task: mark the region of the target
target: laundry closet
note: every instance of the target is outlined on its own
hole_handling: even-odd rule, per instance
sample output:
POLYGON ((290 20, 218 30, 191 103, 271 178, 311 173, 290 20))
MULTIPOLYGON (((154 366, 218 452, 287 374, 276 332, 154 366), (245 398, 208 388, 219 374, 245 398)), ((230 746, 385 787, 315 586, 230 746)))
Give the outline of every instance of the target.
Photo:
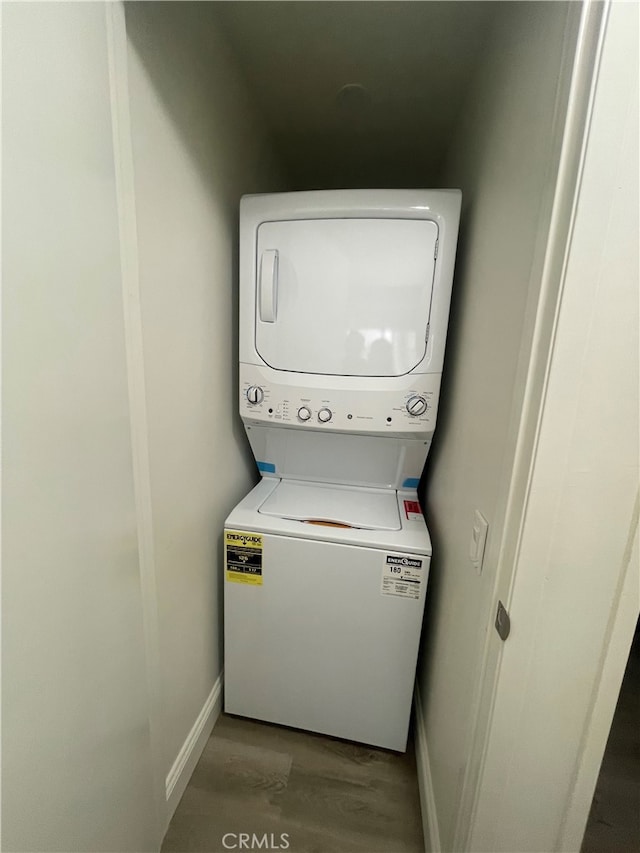
MULTIPOLYGON (((143 315, 161 317, 165 334, 146 340, 150 420, 158 426, 156 496, 169 522, 157 527, 158 596, 175 587, 178 577, 161 540, 171 537, 194 494, 189 464, 174 477, 167 468, 190 454, 218 537, 225 517, 257 478, 254 464, 240 430, 237 402, 237 237, 239 196, 248 193, 355 188, 453 188, 462 190, 462 216, 439 420, 421 492, 433 538, 433 569, 427 599, 418 682, 443 846, 451 848, 468 747, 493 589, 542 264, 542 235, 549 222, 580 11, 577 4, 441 3, 143 3, 127 5, 128 68, 143 315), (484 553, 468 555, 478 517, 489 526, 484 553)), ((161 661, 169 683, 178 668, 185 683, 206 678, 193 667, 192 647, 209 637, 209 678, 220 672, 222 601, 207 569, 181 568, 179 597, 173 597, 159 626, 169 653, 161 661), (187 602, 205 599, 214 606, 186 627, 180 612, 187 602)), ((177 753, 190 715, 190 686, 178 701, 172 691, 167 736, 177 753)))
MULTIPOLYGON (((81 789, 88 807, 125 815, 99 843, 116 850, 125 835, 143 850, 165 830, 224 702, 224 521, 260 478, 239 414, 239 210, 242 196, 317 190, 460 190, 462 203, 437 423, 424 473, 412 472, 431 537, 432 555, 417 669, 413 728, 427 844, 446 850, 479 848, 501 826, 509 850, 519 829, 516 807, 494 820, 490 802, 478 801, 499 668, 509 647, 509 605, 526 501, 569 224, 606 5, 576 2, 151 2, 7 5, 8 127, 19 127, 30 146, 8 138, 8 195, 19 201, 24 255, 35 265, 32 280, 59 267, 58 298, 42 316, 60 321, 45 370, 22 332, 9 340, 27 380, 29 371, 50 390, 69 353, 69 339, 83 343, 65 374, 73 377, 57 395, 63 437, 74 405, 89 399, 102 443, 118 442, 99 477, 101 500, 112 502, 93 519, 93 491, 82 492, 55 530, 97 529, 105 548, 104 595, 109 612, 84 624, 73 611, 60 630, 26 645, 20 631, 20 597, 12 599, 14 648, 34 650, 27 663, 16 653, 14 670, 46 678, 57 666, 60 697, 110 695, 113 705, 102 724, 115 739, 115 720, 131 737, 126 755, 149 784, 110 802, 81 761, 50 791, 52 774, 26 760, 14 735, 2 757, 8 775, 33 780, 33 798, 53 805, 40 824, 52 826, 81 789), (80 258, 76 281, 110 271, 95 311, 67 269, 80 258), (87 639, 96 624, 109 638, 95 647, 87 639), (49 235, 33 254, 31 232, 49 235), (72 666, 84 652, 82 678, 72 666), (485 818, 489 835, 475 835, 485 818)), ((572 760, 551 748, 538 784, 540 798, 532 805, 531 849, 550 849, 564 822, 568 788, 555 792, 572 760)), ((574 646, 586 650, 571 663, 578 686, 560 723, 580 736, 600 654, 594 617, 574 646)), ((18 786, 4 785, 7 849, 42 849, 37 822, 11 817, 24 799, 18 786)), ((74 550, 43 538, 32 575, 22 570, 15 589, 39 590, 41 561, 56 562, 64 579, 74 550)), ((33 499, 17 527, 15 550, 40 547, 30 531, 54 516, 33 499)), ((55 449, 57 465, 87 469, 96 452, 83 439, 55 449)), ((91 849, 95 820, 71 836, 63 823, 55 830, 57 849, 91 849)), ((14 428, 30 460, 41 447, 26 406, 14 428)), ((42 612, 69 606, 63 588, 85 589, 75 578, 42 594, 42 612)), ((34 713, 8 693, 9 723, 19 729, 34 713)), ((100 728, 100 742, 127 779, 137 778, 100 728)), ((71 755, 77 725, 59 739, 58 767, 71 755)), ((81 409, 78 436, 98 434, 81 409)), ((525 622, 512 619, 513 649, 525 622)), ((42 722, 42 743, 59 722, 42 722)), ((33 495, 47 493, 34 476, 33 495)), ((614 33, 632 29, 615 19, 614 33)), ((12 670, 11 634, 6 659, 12 670)))

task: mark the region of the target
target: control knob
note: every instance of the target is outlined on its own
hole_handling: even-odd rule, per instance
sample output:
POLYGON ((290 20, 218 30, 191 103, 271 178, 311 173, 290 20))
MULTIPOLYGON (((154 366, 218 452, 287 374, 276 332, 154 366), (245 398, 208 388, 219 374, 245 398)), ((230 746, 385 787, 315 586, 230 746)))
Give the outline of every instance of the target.
POLYGON ((332 413, 330 409, 323 407, 318 412, 318 420, 322 423, 326 423, 330 421, 332 417, 332 413))
POLYGON ((427 402, 425 398, 421 396, 416 395, 409 398, 406 404, 406 411, 412 416, 419 416, 424 414, 427 409, 427 402))
POLYGON ((262 402, 264 398, 264 392, 261 387, 252 385, 247 389, 246 394, 247 399, 250 404, 254 405, 258 404, 262 402))
POLYGON ((304 422, 308 421, 311 417, 311 411, 307 406, 303 406, 299 408, 297 415, 299 419, 304 422))

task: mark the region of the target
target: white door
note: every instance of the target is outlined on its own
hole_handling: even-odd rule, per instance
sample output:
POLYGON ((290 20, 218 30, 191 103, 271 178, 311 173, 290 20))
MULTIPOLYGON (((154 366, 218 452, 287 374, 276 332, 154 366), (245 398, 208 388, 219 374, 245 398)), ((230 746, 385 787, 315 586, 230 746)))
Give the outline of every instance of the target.
MULTIPOLYGON (((490 625, 483 664, 484 681, 470 761, 480 774, 467 788, 474 798, 469 812, 462 809, 454 849, 481 851, 579 851, 638 614, 638 414, 640 410, 638 364, 638 5, 613 2, 608 10, 585 4, 578 54, 575 116, 580 116, 594 74, 593 110, 585 133, 580 120, 569 122, 563 146, 585 156, 574 200, 571 177, 558 184, 560 215, 550 236, 554 268, 564 271, 545 293, 543 310, 556 319, 550 358, 532 358, 528 388, 537 387, 536 369, 547 375, 540 411, 530 402, 525 406, 538 431, 527 425, 533 450, 522 453, 510 486, 512 495, 527 495, 523 506, 514 504, 502 550, 504 562, 494 593, 511 611, 512 632, 504 644, 490 625), (563 241, 572 199, 575 204, 569 246, 563 241), (607 399, 594 407, 601 393, 607 399), (600 221, 609 223, 603 234, 600 221)), ((543 335, 538 345, 546 350, 550 341, 543 335)))
POLYGON ((275 369, 316 374, 366 376, 398 376, 410 372, 425 356, 438 230, 436 223, 424 220, 348 218, 265 222, 258 229, 256 268, 256 349, 265 362, 275 369))

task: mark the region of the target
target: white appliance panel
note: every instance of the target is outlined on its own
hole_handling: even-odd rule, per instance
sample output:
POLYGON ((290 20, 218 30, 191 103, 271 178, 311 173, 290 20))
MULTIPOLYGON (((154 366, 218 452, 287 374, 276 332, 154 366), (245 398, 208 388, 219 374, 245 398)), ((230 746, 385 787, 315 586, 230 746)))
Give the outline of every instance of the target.
POLYGON ((327 542, 297 539, 263 532, 262 537, 262 583, 255 585, 225 581, 225 711, 400 751, 405 751, 429 563, 428 555, 412 556, 422 575, 417 598, 382 593, 382 583, 387 557, 403 558, 403 554, 327 542))
POLYGON ((395 491, 384 489, 360 488, 299 481, 283 480, 259 508, 260 514, 308 522, 316 521, 349 526, 360 529, 387 530, 400 530, 401 526, 397 500, 395 491))
MULTIPOLYGON (((345 221, 423 222, 430 223, 432 232, 437 231, 437 253, 429 312, 429 329, 427 345, 422 360, 411 371, 416 374, 439 374, 442 370, 461 201, 460 190, 331 190, 243 196, 240 210, 240 362, 267 367, 256 347, 259 321, 267 325, 270 316, 275 318, 280 307, 278 288, 270 289, 270 283, 280 276, 279 257, 273 256, 277 249, 258 248, 258 234, 264 225, 290 222, 345 221), (263 251, 269 252, 263 265, 263 251), (257 320, 260 310, 264 320, 257 320)), ((317 378, 314 373, 300 373, 296 383, 303 386, 306 378, 317 378)), ((352 377, 331 374, 331 382, 346 381, 352 377)), ((371 377, 362 374, 363 381, 371 377)))
POLYGON ((306 430, 336 431, 367 435, 402 436, 409 438, 431 438, 435 427, 441 379, 441 374, 412 374, 397 378, 351 377, 328 377, 305 374, 291 374, 249 364, 240 364, 239 403, 240 413, 245 423, 279 426, 294 426, 306 430))
POLYGON ((417 488, 430 445, 429 441, 402 437, 362 435, 289 429, 281 426, 246 425, 247 435, 261 475, 317 482, 395 489, 417 488))
POLYGON ((258 228, 256 267, 256 350, 266 364, 277 370, 316 374, 351 376, 400 376, 411 372, 425 357, 438 234, 437 223, 425 219, 325 218, 317 219, 263 222, 258 228))
POLYGON ((266 517, 258 511, 279 486, 287 481, 265 476, 233 510, 225 522, 225 527, 248 531, 267 531, 281 536, 305 540, 323 541, 410 554, 432 554, 431 540, 419 505, 416 489, 404 489, 392 493, 397 501, 398 512, 401 522, 401 530, 348 528, 320 525, 309 525, 297 520, 275 516, 266 517))

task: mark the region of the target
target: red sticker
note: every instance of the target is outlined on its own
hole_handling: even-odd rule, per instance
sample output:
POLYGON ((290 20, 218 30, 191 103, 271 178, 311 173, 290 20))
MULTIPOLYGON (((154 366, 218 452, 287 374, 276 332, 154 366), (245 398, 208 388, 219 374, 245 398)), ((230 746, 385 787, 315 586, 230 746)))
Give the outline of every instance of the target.
POLYGON ((404 500, 405 513, 408 520, 417 515, 422 515, 420 505, 418 501, 408 500, 404 500))

